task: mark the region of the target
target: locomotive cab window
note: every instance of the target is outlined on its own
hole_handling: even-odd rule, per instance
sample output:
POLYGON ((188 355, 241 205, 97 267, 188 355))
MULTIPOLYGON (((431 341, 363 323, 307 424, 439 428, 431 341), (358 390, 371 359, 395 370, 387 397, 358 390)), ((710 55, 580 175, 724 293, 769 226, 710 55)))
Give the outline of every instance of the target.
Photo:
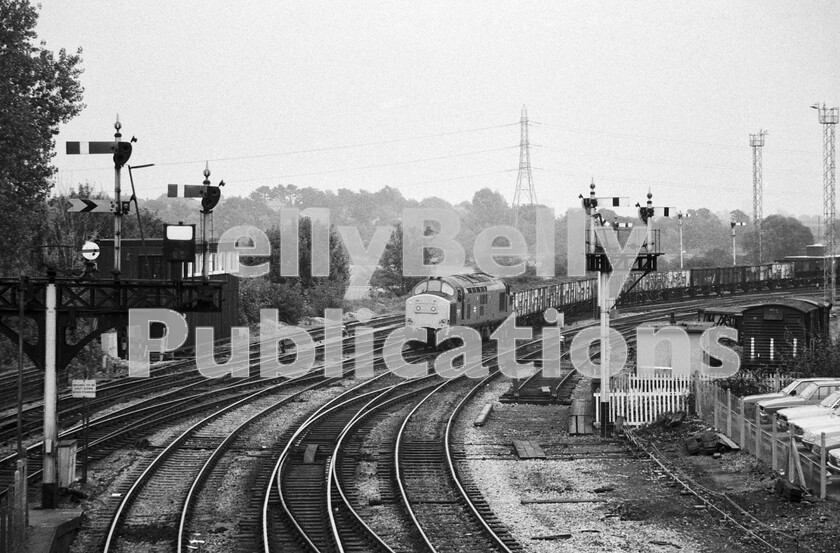
POLYGON ((454 296, 455 295, 455 291, 453 287, 449 284, 444 282, 441 287, 441 292, 446 295, 450 296, 454 296))
POLYGON ((428 281, 428 291, 431 292, 440 292, 441 290, 441 283, 440 281, 432 280, 433 281, 428 281))
POLYGON ((422 282, 416 286, 413 293, 418 294, 422 293, 426 291, 426 282, 422 282))

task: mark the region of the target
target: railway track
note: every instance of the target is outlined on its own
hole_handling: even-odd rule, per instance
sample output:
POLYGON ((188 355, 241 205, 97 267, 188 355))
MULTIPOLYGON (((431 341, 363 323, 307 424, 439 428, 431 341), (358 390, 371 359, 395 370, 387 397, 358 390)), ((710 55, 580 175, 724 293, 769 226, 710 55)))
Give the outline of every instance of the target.
MULTIPOLYGON (((261 473, 257 479, 269 483, 263 494, 261 550, 266 551, 367 551, 390 552, 390 548, 359 516, 351 501, 352 491, 346 491, 346 484, 353 478, 347 472, 349 465, 341 463, 342 471, 338 470, 339 451, 350 429, 371 413, 393 410, 416 395, 437 376, 432 375, 417 380, 403 380, 388 371, 348 391, 321 407, 289 435, 267 479, 261 473)), ((418 357, 428 358, 428 352, 418 357)))
MULTIPOLYGON (((363 519, 353 493, 354 445, 353 430, 363 428, 365 422, 400 411, 420 390, 408 390, 414 382, 389 383, 387 372, 375 390, 361 391, 375 381, 367 381, 340 396, 344 402, 331 402, 321 407, 295 431, 288 431, 270 451, 277 464, 265 463, 256 476, 254 487, 257 491, 242 521, 243 534, 254 534, 255 541, 243 540, 241 551, 253 551, 248 544, 258 543, 260 533, 265 551, 395 551, 363 519), (313 463, 306 460, 307 446, 317 445, 319 449, 311 450, 313 463), (253 521, 259 508, 263 521, 253 521)), ((496 372, 480 382, 459 377, 434 387, 408 414, 394 442, 395 485, 416 528, 405 532, 424 541, 416 550, 433 551, 521 551, 521 547, 494 516, 464 467, 463 446, 453 439, 453 427, 464 404, 494 376, 496 372)), ((153 526, 166 536, 159 540, 184 551, 197 532, 190 530, 196 498, 213 478, 214 468, 236 438, 230 435, 230 427, 245 430, 250 421, 218 423, 229 430, 217 429, 209 416, 170 445, 171 449, 146 476, 148 468, 126 492, 116 515, 114 537, 105 537, 106 551, 120 540, 132 540, 147 523, 141 513, 136 524, 132 522, 132 506, 147 503, 144 497, 161 497, 173 484, 188 480, 193 483, 184 501, 177 533, 172 528, 177 515, 168 511, 159 516, 167 524, 153 526), (189 465, 189 480, 184 476, 189 465)), ((231 391, 218 417, 240 405, 243 412, 263 414, 278 406, 257 405, 247 409, 247 402, 289 383, 275 384, 273 388, 245 393, 244 388, 252 384, 246 382, 236 398, 231 391)), ((123 415, 136 418, 142 407, 123 415)), ((97 443, 113 436, 106 434, 91 441, 97 443)), ((162 423, 150 416, 148 425, 162 423)), ((673 310, 671 305, 662 307, 663 313, 673 310)), ((569 377, 558 388, 571 385, 569 377)))
MULTIPOLYGON (((93 524, 86 528, 86 540, 93 540, 98 551, 101 542, 108 543, 109 550, 123 531, 129 541, 137 538, 137 524, 123 524, 121 518, 130 515, 132 506, 148 504, 162 494, 171 495, 174 488, 173 482, 181 485, 188 480, 181 471, 190 466, 197 476, 184 503, 180 525, 173 529, 168 519, 175 518, 171 513, 163 517, 166 524, 152 524, 152 536, 160 534, 160 541, 171 544, 173 551, 184 530, 191 519, 196 498, 212 474, 214 468, 235 440, 235 435, 243 432, 258 419, 295 399, 301 393, 295 393, 263 410, 253 417, 232 430, 230 420, 219 423, 228 427, 226 431, 197 436, 193 442, 188 430, 177 439, 140 474, 116 493, 124 498, 113 515, 97 516, 93 524), (148 497, 137 497, 138 491, 146 490, 147 484, 159 481, 163 482, 163 492, 148 491, 148 497), (103 520, 110 519, 113 524, 106 531, 103 520), (184 453, 177 447, 186 444, 184 453), (203 460, 201 467, 194 466, 203 460)), ((295 379, 285 380, 281 378, 263 379, 257 374, 240 382, 227 378, 228 386, 209 388, 214 382, 205 380, 204 388, 197 386, 188 397, 174 399, 162 404, 159 396, 146 401, 153 404, 139 408, 132 406, 119 413, 103 416, 100 422, 104 430, 91 432, 91 450, 96 452, 92 459, 100 459, 114 451, 117 447, 130 444, 135 437, 172 421, 196 417, 212 409, 217 410, 214 414, 202 419, 203 424, 210 425, 212 420, 237 406, 244 412, 253 411, 254 407, 248 402, 259 401, 258 397, 289 386, 306 387, 302 392, 335 384, 339 379, 324 379, 317 370, 295 379), (118 426, 119 430, 107 429, 109 424, 118 426), (113 446, 106 447, 105 442, 110 442, 113 446), (188 407, 189 402, 195 402, 194 406, 188 407)), ((343 369, 348 373, 356 358, 350 357, 343 360, 343 369)), ((384 342, 384 335, 374 339, 374 350, 380 349, 384 342)), ((189 431, 200 432, 201 423, 197 423, 189 431)), ((141 541, 148 543, 149 534, 143 531, 141 541)), ((39 469, 36 451, 33 469, 39 469)), ((30 473, 30 479, 37 478, 37 474, 30 473)))
MULTIPOLYGON (((194 383, 205 378, 194 369, 194 359, 188 358, 169 362, 151 369, 149 379, 139 379, 122 376, 98 386, 96 398, 88 400, 88 409, 93 412, 137 396, 166 388, 175 384, 185 384, 184 379, 194 383), (142 380, 155 380, 153 384, 142 380)), ((23 378, 24 393, 23 398, 23 436, 35 435, 42 428, 43 412, 43 374, 33 366, 24 367, 23 378)), ((66 425, 73 425, 82 419, 83 400, 71 397, 69 386, 65 385, 59 389, 57 417, 66 425)), ((13 406, 17 404, 17 371, 0 372, 0 406, 13 406)), ((17 431, 17 421, 16 412, 10 412, 0 418, 0 444, 15 438, 17 431)), ((365 324, 376 329, 382 329, 400 322, 404 317, 400 314, 377 317, 365 324)), ((232 354, 231 344, 219 341, 214 347, 217 357, 232 354)), ((324 329, 320 327, 309 332, 314 342, 324 339, 324 329)), ((251 360, 254 364, 258 360, 259 350, 249 345, 251 360)), ((356 321, 345 324, 348 329, 353 329, 363 324, 356 321)))
MULTIPOLYGON (((299 435, 280 467, 279 499, 286 517, 308 547, 321 552, 370 552, 387 553, 392 551, 381 538, 374 533, 355 512, 342 488, 336 485, 335 463, 345 430, 361 414, 385 401, 392 394, 402 389, 412 388, 417 383, 405 381, 394 384, 383 383, 381 387, 349 399, 323 412, 307 426, 305 432, 299 435)), ((384 381, 393 381, 386 377, 384 381)))
MULTIPOLYGON (((172 366, 162 367, 161 372, 150 378, 125 380, 118 383, 120 387, 128 387, 119 397, 141 397, 151 394, 149 398, 106 415, 92 417, 89 429, 89 458, 95 460, 110 453, 123 444, 129 443, 147 430, 174 420, 187 409, 192 410, 210 409, 222 400, 237 400, 250 389, 263 387, 279 382, 279 378, 263 379, 259 373, 257 361, 259 352, 252 352, 250 376, 241 380, 228 377, 214 380, 206 378, 197 373, 185 377, 183 372, 171 374, 172 366), (172 382, 180 382, 177 388, 171 390, 172 382)), ((37 482, 41 475, 42 461, 42 442, 36 442, 25 448, 28 460, 28 478, 31 484, 37 482)), ((14 453, 0 459, 0 494, 5 494, 8 486, 14 479, 14 464, 18 455, 14 453)), ((82 434, 81 424, 76 423, 59 433, 59 439, 80 439, 82 434)), ((378 320, 380 329, 386 329, 396 317, 390 316, 378 320)), ((310 379, 319 379, 316 369, 303 378, 310 379)), ((374 348, 381 347, 383 340, 381 336, 374 341, 374 348)), ((345 340, 344 352, 352 350, 349 341, 345 340)), ((179 368, 188 362, 178 362, 173 364, 179 368)), ((108 402, 101 405, 117 402, 114 397, 108 402)), ((84 452, 80 445, 79 452, 84 452)))
MULTIPOLYGON (((315 551, 319 552, 348 551, 395 551, 360 513, 364 506, 359 503, 354 484, 360 444, 366 429, 402 410, 407 410, 404 405, 423 392, 427 392, 418 405, 430 405, 429 398, 455 382, 460 386, 449 399, 464 399, 462 391, 476 385, 475 381, 461 378, 439 384, 439 379, 435 374, 413 381, 398 380, 386 372, 374 389, 363 391, 361 386, 349 391, 319 409, 289 437, 269 478, 269 489, 263 496, 263 551, 315 551)), ((471 544, 484 524, 495 534, 505 536, 504 530, 493 517, 473 485, 466 482, 452 498, 452 505, 459 505, 463 500, 475 506, 472 514, 468 511, 461 514, 477 533, 467 539, 471 544), (484 521, 473 520, 473 516, 480 516, 484 521)), ((410 544, 398 550, 427 551, 423 537, 424 533, 414 516, 403 517, 404 528, 388 533, 400 532, 410 544)), ((453 470, 458 461, 450 460, 442 434, 436 443, 440 471, 453 470)), ((401 436, 394 427, 393 451, 384 450, 385 459, 397 460, 401 436)), ((400 487, 398 470, 386 476, 396 498, 400 487)), ((425 443, 419 443, 419 455, 429 461, 429 453, 425 443)), ((512 542, 505 551, 520 550, 512 542)), ((406 413, 406 421, 416 412, 416 408, 406 413)), ((381 472, 389 473, 388 467, 379 467, 381 472)), ((374 381, 368 381, 366 387, 374 386, 374 381)), ((464 478, 455 474, 457 483, 464 478)), ((452 485, 445 481, 444 488, 452 485)))
POLYGON ((247 426, 322 383, 303 385, 292 382, 284 382, 251 394, 214 412, 191 426, 159 453, 137 478, 126 482, 118 492, 122 498, 104 534, 102 552, 118 551, 128 543, 140 541, 146 547, 155 536, 159 536, 158 544, 175 550, 178 530, 190 516, 193 503, 191 499, 206 477, 208 469, 224 451, 226 446, 247 426), (175 499, 185 497, 184 502, 175 499))
MULTIPOLYGON (((522 547, 514 540, 505 527, 495 516, 478 489, 469 479, 462 465, 464 458, 463 446, 452 441, 453 426, 458 414, 468 400, 492 379, 497 377, 502 373, 497 370, 478 382, 463 377, 446 381, 435 388, 416 405, 404 420, 397 435, 394 456, 396 477, 401 498, 412 520, 421 532, 425 550, 436 552, 477 551, 494 551, 509 552, 522 551, 522 547)), ((490 362, 496 356, 488 355, 483 361, 490 362)))

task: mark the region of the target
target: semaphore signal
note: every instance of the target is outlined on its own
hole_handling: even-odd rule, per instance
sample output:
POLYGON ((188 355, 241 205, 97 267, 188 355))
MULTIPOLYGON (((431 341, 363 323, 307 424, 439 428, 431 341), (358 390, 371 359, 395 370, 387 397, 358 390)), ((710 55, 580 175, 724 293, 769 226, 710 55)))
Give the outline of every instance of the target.
POLYGON ((133 136, 129 142, 121 142, 121 125, 118 114, 114 126, 115 132, 113 141, 67 141, 66 146, 66 153, 70 155, 113 154, 113 159, 115 170, 115 193, 113 201, 107 200, 75 199, 70 200, 69 212, 112 212, 114 216, 114 274, 117 279, 121 271, 121 223, 122 215, 128 212, 129 202, 121 202, 121 169, 128 161, 132 153, 132 143, 137 141, 133 136), (109 202, 111 206, 105 205, 105 201, 109 202))

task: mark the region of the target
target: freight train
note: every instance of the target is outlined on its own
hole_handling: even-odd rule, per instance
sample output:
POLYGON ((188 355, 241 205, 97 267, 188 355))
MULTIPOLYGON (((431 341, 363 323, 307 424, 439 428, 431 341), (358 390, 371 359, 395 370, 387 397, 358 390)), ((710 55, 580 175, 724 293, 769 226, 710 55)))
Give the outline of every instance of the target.
MULTIPOLYGON (((426 329, 428 344, 435 344, 435 332, 455 325, 475 328, 485 339, 513 312, 520 323, 535 323, 549 307, 555 307, 569 316, 584 313, 593 314, 597 300, 597 280, 591 277, 571 278, 545 285, 514 291, 503 279, 482 273, 474 273, 441 277, 431 277, 416 285, 406 303, 406 327, 426 329)), ((822 282, 822 258, 798 257, 788 261, 749 266, 738 266, 690 269, 649 273, 639 280, 636 272, 628 278, 618 302, 619 306, 634 305, 655 301, 792 287, 815 286, 822 282)))
POLYGON ((755 265, 689 269, 649 273, 636 283, 637 276, 631 276, 625 284, 622 294, 618 301, 619 305, 634 305, 652 301, 676 299, 687 297, 719 295, 725 293, 752 292, 793 287, 816 286, 821 284, 823 276, 822 257, 797 256, 784 261, 755 265))

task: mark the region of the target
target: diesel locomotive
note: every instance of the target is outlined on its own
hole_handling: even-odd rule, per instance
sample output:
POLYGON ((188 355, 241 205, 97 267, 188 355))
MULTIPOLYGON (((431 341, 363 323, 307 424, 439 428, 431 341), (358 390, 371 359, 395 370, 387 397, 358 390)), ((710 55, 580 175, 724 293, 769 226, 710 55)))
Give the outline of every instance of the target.
POLYGON ((532 322, 540 317, 550 307, 559 307, 567 314, 591 312, 596 298, 596 280, 589 278, 571 278, 545 285, 515 291, 502 279, 483 273, 473 273, 440 277, 431 277, 416 285, 406 303, 406 327, 425 330, 427 334, 427 344, 435 345, 435 332, 454 326, 465 326, 473 328, 485 339, 511 314, 515 314, 518 322, 532 322))

